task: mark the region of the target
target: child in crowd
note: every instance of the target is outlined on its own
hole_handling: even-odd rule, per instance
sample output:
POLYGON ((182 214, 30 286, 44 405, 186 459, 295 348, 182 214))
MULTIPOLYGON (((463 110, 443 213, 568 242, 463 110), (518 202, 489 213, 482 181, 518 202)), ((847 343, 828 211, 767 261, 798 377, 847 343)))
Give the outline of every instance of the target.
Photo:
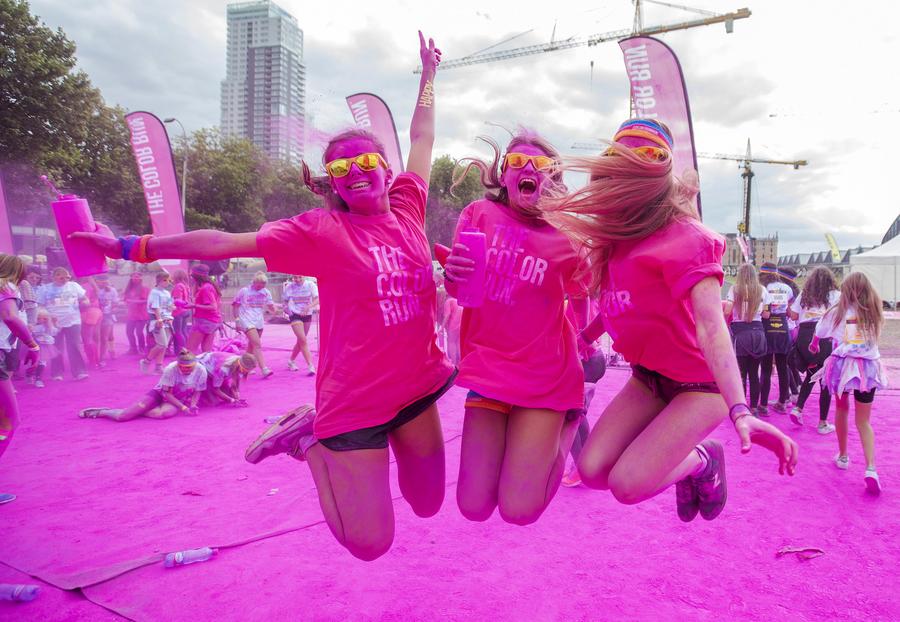
POLYGON ((106 365, 105 360, 108 356, 110 360, 115 358, 114 330, 116 322, 115 307, 120 299, 117 291, 111 284, 108 274, 103 273, 94 277, 98 290, 97 294, 102 314, 100 329, 98 364, 101 368, 106 365))
POLYGON ((198 363, 196 357, 188 349, 183 349, 178 355, 177 360, 166 366, 159 381, 154 388, 134 404, 124 409, 112 409, 104 407, 84 408, 78 415, 82 418, 108 418, 120 422, 142 417, 157 419, 166 419, 178 414, 195 415, 199 413, 198 402, 206 387, 207 377, 206 368, 198 363))
POLYGON ((48 364, 52 365, 53 360, 60 355, 55 343, 55 337, 58 332, 54 319, 46 309, 38 308, 36 315, 36 319, 31 331, 35 340, 41 348, 39 361, 27 376, 28 382, 38 388, 45 388, 43 374, 48 364))
POLYGON ((274 372, 266 365, 261 343, 261 337, 264 329, 265 315, 266 311, 274 314, 276 311, 271 293, 267 288, 267 275, 263 272, 259 272, 254 275, 251 285, 243 288, 238 292, 233 301, 233 312, 235 319, 236 328, 246 334, 248 339, 248 350, 256 359, 259 365, 263 379, 270 377, 274 372))
POLYGON ((194 283, 193 298, 194 302, 186 306, 193 311, 193 321, 191 331, 188 337, 188 349, 195 353, 211 351, 217 333, 222 323, 222 316, 220 308, 221 298, 221 292, 218 286, 210 276, 209 265, 200 263, 194 265, 191 269, 191 277, 194 283))
POLYGON ((151 364, 155 364, 154 373, 161 373, 165 354, 173 335, 172 323, 175 306, 173 299, 169 291, 172 285, 172 279, 167 273, 161 272, 156 274, 156 285, 150 293, 147 300, 147 313, 151 316, 149 331, 153 341, 146 358, 140 359, 140 368, 143 373, 148 373, 151 364))
MULTIPOLYGON (((797 425, 802 425, 802 415, 805 404, 811 393, 813 385, 813 378, 823 367, 832 350, 832 339, 822 339, 819 343, 819 351, 815 353, 810 352, 809 346, 815 335, 816 328, 823 315, 839 302, 840 294, 834 275, 830 269, 820 266, 813 270, 806 280, 802 291, 791 305, 790 315, 800 326, 794 349, 795 357, 805 375, 801 384, 797 401, 790 414, 791 420, 797 425)), ((836 428, 827 421, 831 401, 831 392, 820 379, 819 412, 818 432, 823 435, 833 432, 836 428)))
POLYGON ((135 272, 130 275, 129 281, 124 291, 123 297, 126 304, 126 334, 129 344, 128 354, 138 354, 143 357, 147 351, 145 332, 148 319, 147 307, 147 301, 150 291, 143 283, 143 278, 140 272, 135 272))
POLYGON ((826 312, 816 327, 815 335, 808 348, 813 354, 820 350, 819 341, 828 338, 833 339, 833 349, 822 371, 823 382, 836 399, 836 412, 835 419, 839 450, 834 462, 839 469, 846 470, 850 466, 847 448, 849 396, 852 391, 855 402, 855 418, 866 461, 865 483, 868 493, 879 495, 882 487, 875 466, 875 441, 870 416, 876 390, 887 388, 888 381, 879 356, 878 341, 883 323, 882 301, 865 275, 857 272, 845 277, 840 292, 840 300, 826 312))

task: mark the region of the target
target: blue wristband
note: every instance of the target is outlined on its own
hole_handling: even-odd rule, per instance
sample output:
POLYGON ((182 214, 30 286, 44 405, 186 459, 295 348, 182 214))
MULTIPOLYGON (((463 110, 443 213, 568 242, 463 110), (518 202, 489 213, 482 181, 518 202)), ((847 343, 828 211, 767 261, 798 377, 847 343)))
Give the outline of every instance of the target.
POLYGON ((121 248, 123 260, 131 260, 131 251, 135 244, 139 242, 140 238, 139 236, 131 235, 130 236, 120 237, 118 238, 121 248))

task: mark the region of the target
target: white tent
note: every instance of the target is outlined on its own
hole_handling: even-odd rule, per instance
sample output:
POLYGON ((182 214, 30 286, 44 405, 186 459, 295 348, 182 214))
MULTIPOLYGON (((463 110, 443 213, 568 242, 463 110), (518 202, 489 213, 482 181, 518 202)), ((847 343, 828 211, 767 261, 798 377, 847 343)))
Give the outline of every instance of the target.
POLYGON ((888 301, 896 305, 900 296, 900 236, 896 236, 884 244, 864 253, 850 256, 851 272, 862 272, 867 276, 884 301, 888 301))

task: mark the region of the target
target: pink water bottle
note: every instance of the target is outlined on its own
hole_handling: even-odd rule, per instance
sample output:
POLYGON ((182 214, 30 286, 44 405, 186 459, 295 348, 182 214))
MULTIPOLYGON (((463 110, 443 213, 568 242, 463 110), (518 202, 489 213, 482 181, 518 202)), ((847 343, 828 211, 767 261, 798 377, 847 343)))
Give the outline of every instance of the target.
POLYGON ((479 307, 483 304, 485 295, 486 257, 486 237, 484 233, 476 230, 462 230, 459 235, 459 242, 469 249, 464 255, 474 261, 474 268, 465 282, 460 282, 457 287, 457 301, 459 305, 469 308, 479 307))
POLYGON ((74 273, 78 278, 108 272, 106 259, 103 253, 97 250, 89 243, 83 240, 69 239, 69 234, 76 232, 94 232, 96 228, 89 206, 88 201, 75 195, 62 195, 47 179, 45 175, 40 178, 58 195, 57 200, 52 203, 52 207, 61 241, 74 273))

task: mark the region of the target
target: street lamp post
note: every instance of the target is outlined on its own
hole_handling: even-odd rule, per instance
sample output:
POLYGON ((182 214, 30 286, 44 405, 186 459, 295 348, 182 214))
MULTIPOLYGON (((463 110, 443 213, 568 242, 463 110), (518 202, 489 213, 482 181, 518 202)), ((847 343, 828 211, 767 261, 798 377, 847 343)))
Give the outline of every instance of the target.
POLYGON ((176 123, 180 126, 183 136, 184 156, 182 178, 182 190, 181 194, 183 217, 186 217, 186 204, 187 200, 186 189, 186 185, 188 170, 188 156, 189 148, 187 136, 184 126, 177 118, 172 117, 164 119, 165 124, 176 123))

